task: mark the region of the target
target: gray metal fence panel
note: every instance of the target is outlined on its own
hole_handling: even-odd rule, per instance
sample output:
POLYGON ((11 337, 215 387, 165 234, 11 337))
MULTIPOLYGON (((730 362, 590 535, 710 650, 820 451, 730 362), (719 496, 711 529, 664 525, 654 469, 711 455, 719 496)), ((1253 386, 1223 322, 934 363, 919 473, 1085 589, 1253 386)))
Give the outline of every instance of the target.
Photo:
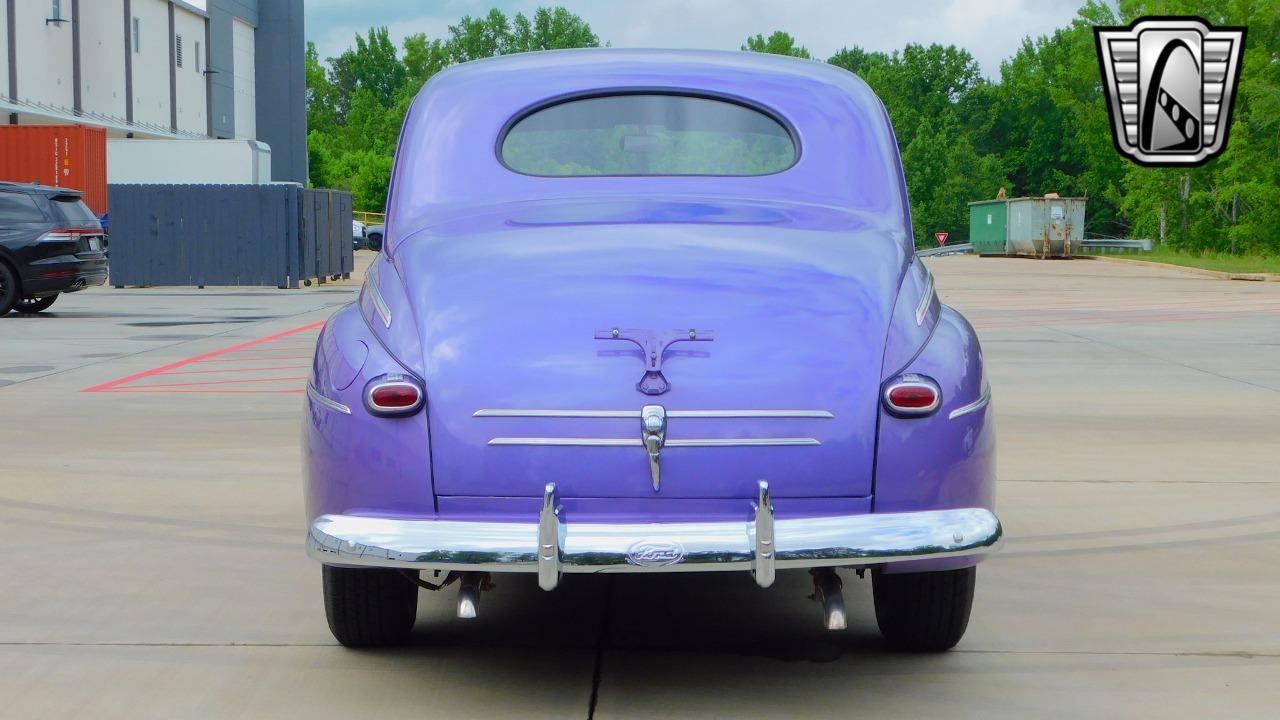
POLYGON ((300 267, 299 276, 316 277, 316 248, 314 239, 315 210, 317 193, 300 193, 300 210, 299 241, 298 246, 300 267))
POLYGON ((349 276, 353 266, 354 238, 352 227, 352 197, 350 193, 330 191, 332 214, 329 229, 330 237, 328 245, 330 253, 330 265, 333 275, 341 277, 349 276), (347 219, 344 226, 342 221, 343 217, 347 219))
POLYGON ((109 185, 111 282, 115 285, 243 285, 297 287, 299 281, 349 273, 352 266, 351 213, 351 194, 341 191, 305 189, 293 184, 263 185, 109 185))

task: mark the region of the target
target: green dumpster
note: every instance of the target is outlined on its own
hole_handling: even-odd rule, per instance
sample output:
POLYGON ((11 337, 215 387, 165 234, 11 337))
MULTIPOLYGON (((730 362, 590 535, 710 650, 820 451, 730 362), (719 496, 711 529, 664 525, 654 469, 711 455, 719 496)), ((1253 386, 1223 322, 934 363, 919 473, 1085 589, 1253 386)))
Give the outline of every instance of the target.
POLYGON ((982 255, 1004 255, 1006 251, 1007 219, 1007 200, 990 200, 970 203, 970 240, 975 254, 982 255))

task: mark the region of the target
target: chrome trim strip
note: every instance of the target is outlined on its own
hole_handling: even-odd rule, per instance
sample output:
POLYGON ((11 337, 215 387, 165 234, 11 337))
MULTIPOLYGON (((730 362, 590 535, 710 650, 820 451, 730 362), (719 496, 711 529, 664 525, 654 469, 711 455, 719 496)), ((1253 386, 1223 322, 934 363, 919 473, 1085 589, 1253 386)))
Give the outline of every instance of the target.
POLYGON ((576 418, 641 418, 641 410, 579 410, 505 409, 482 409, 474 412, 472 417, 523 417, 527 418, 540 417, 576 418))
POLYGON ((307 394, 317 404, 330 410, 347 415, 351 415, 351 411, 349 407, 341 403, 331 399, 321 394, 311 381, 307 382, 307 394))
POLYGON ((814 418, 830 419, 835 417, 831 412, 823 410, 669 410, 666 416, 677 418, 814 418))
MULTIPOLYGON (((549 531, 540 539, 540 521, 507 522, 388 518, 323 514, 312 523, 306 545, 309 556, 330 564, 433 570, 512 572, 550 573, 551 562, 539 560, 540 544, 550 545, 549 531)), ((929 511, 780 519, 774 522, 774 567, 778 569, 867 565, 949 557, 985 555, 997 549, 1004 531, 994 513, 979 507, 929 511)), ((557 514, 556 526, 561 573, 630 572, 749 571, 763 567, 757 561, 757 539, 765 535, 758 512, 756 520, 664 523, 567 523, 557 514), (639 542, 683 549, 680 559, 669 564, 637 564, 629 561, 629 552, 639 542)))
POLYGON ((987 406, 990 400, 990 389, 988 386, 983 392, 979 398, 973 402, 953 410, 949 415, 949 419, 953 420, 959 417, 976 412, 987 406))
MULTIPOLYGON (((560 418, 641 418, 641 410, 603 410, 521 409, 482 409, 474 412, 472 417, 519 417, 532 418, 537 417, 560 418)), ((666 414, 668 418, 818 418, 829 419, 835 417, 831 412, 823 410, 668 410, 666 414)))
POLYGON ((488 445, 582 446, 635 447, 644 447, 643 439, 637 438, 585 438, 527 437, 497 437, 489 440, 488 445))
MULTIPOLYGON (((546 437, 495 437, 487 443, 490 445, 539 446, 585 446, 608 447, 645 447, 644 441, 639 438, 546 437)), ((745 446, 807 446, 822 445, 816 438, 801 437, 787 438, 717 438, 695 439, 667 439, 663 447, 722 447, 745 446)))
POLYGON ((372 302, 385 327, 389 329, 392 321, 392 317, 390 309, 381 294, 377 284, 377 277, 366 279, 365 287, 369 289, 372 302))
POLYGON ((784 438, 723 438, 701 439, 668 439, 665 447, 722 447, 745 446, 808 446, 821 445, 820 441, 814 438, 804 437, 788 437, 784 438))
POLYGON ((930 271, 927 276, 925 289, 915 311, 915 318, 917 326, 921 326, 923 324, 925 317, 935 295, 934 280, 930 271))

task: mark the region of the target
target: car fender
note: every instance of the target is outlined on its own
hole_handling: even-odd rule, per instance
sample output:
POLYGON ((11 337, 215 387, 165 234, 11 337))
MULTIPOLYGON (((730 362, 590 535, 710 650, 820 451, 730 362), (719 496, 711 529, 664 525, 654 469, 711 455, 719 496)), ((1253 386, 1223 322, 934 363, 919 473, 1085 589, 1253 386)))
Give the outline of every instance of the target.
POLYGON ((931 377, 941 389, 941 407, 932 415, 921 418, 898 418, 881 408, 878 433, 873 510, 877 512, 901 512, 966 507, 993 508, 995 472, 995 433, 994 414, 979 341, 971 325, 957 311, 942 305, 937 325, 924 348, 902 371, 931 377))
POLYGON ((427 414, 422 410, 405 417, 376 417, 366 410, 362 399, 366 387, 372 380, 392 373, 417 378, 417 374, 390 355, 362 317, 360 305, 351 304, 336 312, 321 330, 307 394, 302 432, 308 523, 325 513, 354 514, 371 511, 401 513, 407 516, 429 516, 435 513, 427 414))

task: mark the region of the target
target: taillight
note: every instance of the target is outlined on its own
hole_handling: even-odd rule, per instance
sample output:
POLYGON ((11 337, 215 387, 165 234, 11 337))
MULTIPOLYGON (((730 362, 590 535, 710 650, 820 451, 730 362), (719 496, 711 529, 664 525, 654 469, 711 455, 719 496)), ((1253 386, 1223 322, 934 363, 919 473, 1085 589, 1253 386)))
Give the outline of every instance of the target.
POLYGON ((920 375, 910 374, 898 377, 886 386, 883 397, 884 406, 892 414, 904 417, 917 417, 930 415, 936 411, 941 403, 941 390, 932 379, 920 375))
POLYGON ((99 228, 65 228, 63 229, 54 229, 47 232, 44 237, 45 240, 54 242, 61 241, 74 241, 77 237, 85 235, 101 235, 103 231, 99 228))
POLYGON ((374 380, 366 388, 364 395, 366 408, 374 415, 393 417, 409 415, 418 411, 424 400, 424 393, 416 381, 401 375, 389 375, 374 380))

